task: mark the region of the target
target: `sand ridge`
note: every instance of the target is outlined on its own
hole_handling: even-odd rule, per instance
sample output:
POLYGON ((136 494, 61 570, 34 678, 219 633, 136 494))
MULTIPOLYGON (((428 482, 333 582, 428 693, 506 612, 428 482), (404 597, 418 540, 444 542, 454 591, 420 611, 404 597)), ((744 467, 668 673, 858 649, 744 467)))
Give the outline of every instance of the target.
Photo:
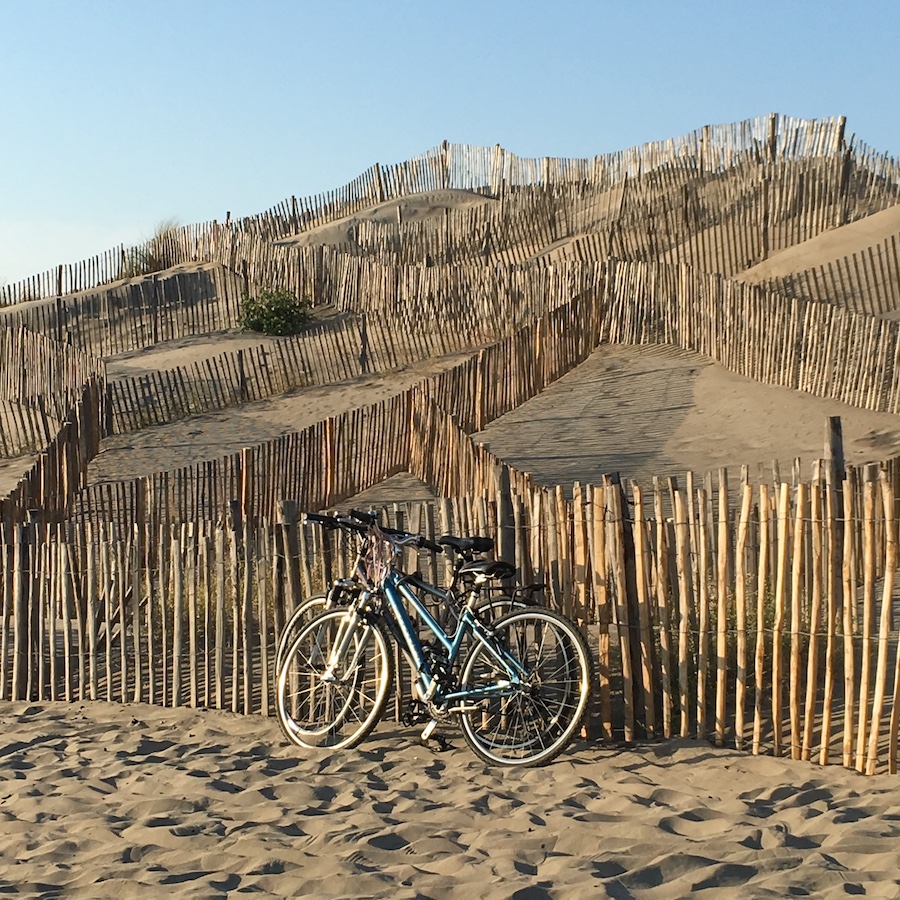
POLYGON ((900 234, 900 205, 896 205, 840 227, 826 230, 810 239, 775 253, 767 259, 735 276, 735 280, 752 284, 762 283, 768 280, 796 274, 863 251, 880 243, 893 235, 900 234))

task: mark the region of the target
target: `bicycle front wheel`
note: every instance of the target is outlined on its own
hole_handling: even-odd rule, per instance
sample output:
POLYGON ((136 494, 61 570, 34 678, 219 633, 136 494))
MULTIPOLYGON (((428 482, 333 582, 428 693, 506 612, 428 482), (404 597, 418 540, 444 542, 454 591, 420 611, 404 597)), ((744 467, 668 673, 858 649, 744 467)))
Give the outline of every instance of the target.
POLYGON ((307 599, 298 606, 285 623, 276 651, 275 673, 280 672, 285 656, 304 626, 315 617, 327 609, 346 607, 358 595, 358 591, 354 592, 343 588, 334 588, 327 594, 322 594, 307 599))
POLYGON ((498 693, 469 704, 459 717, 464 739, 478 756, 489 763, 519 766, 539 765, 550 761, 563 751, 575 734, 587 711, 592 681, 592 662, 586 643, 579 629, 566 618, 548 609, 534 607, 511 612, 492 625, 497 644, 525 670, 518 685, 505 686, 510 680, 509 670, 481 640, 474 645, 463 667, 461 686, 464 691, 482 692, 494 686, 504 686, 498 693))
POLYGON ((328 596, 323 594, 309 598, 301 603, 288 619, 283 629, 276 651, 275 673, 280 672, 284 659, 299 633, 308 622, 327 608, 328 604, 328 596))
POLYGON ((375 727, 386 704, 393 677, 393 658, 387 637, 379 623, 358 621, 342 659, 332 660, 332 652, 339 646, 346 627, 346 610, 336 609, 322 613, 303 627, 284 656, 276 684, 276 708, 282 730, 289 740, 301 747, 338 749, 351 747, 361 742, 375 727))

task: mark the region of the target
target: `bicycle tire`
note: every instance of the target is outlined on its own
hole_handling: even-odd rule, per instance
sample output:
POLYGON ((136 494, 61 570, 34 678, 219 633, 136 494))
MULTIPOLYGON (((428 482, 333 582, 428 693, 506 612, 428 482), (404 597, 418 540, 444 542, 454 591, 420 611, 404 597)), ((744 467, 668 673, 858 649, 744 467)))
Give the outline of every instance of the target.
POLYGON ((282 731, 293 744, 309 749, 339 749, 352 747, 361 742, 375 727, 386 705, 393 680, 393 656, 389 640, 380 623, 359 621, 348 649, 347 659, 341 660, 337 676, 332 682, 322 680, 332 648, 338 640, 345 617, 345 610, 334 609, 323 612, 301 628, 282 663, 276 684, 276 710, 282 731))
POLYGON ((520 598, 506 595, 490 596, 480 601, 475 605, 474 613, 483 622, 492 624, 511 612, 519 610, 529 609, 536 605, 520 598))
MULTIPOLYGON (((520 690, 509 695, 482 699, 460 714, 460 726, 466 741, 477 756, 488 763, 522 767, 546 764, 560 754, 570 743, 586 714, 593 680, 592 660, 584 638, 577 626, 556 612, 543 608, 532 607, 511 612, 491 626, 498 641, 525 669, 528 675, 520 690)), ((476 690, 505 679, 507 675, 490 651, 479 641, 472 648, 464 664, 460 681, 462 690, 476 690)))

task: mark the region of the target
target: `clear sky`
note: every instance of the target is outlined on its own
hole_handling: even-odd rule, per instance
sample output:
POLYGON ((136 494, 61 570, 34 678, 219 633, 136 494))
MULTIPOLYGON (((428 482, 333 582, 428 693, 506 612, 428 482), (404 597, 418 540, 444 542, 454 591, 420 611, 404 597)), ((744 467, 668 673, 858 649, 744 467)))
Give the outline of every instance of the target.
POLYGON ((341 186, 375 163, 397 163, 443 142, 501 146, 521 156, 588 157, 772 112, 807 118, 847 115, 849 130, 875 149, 900 157, 900 17, 896 0, 754 0, 518 0, 294 0, 0 0, 0 278, 7 282, 151 236, 157 223, 174 218, 184 224, 260 212, 290 195, 305 196, 341 186))

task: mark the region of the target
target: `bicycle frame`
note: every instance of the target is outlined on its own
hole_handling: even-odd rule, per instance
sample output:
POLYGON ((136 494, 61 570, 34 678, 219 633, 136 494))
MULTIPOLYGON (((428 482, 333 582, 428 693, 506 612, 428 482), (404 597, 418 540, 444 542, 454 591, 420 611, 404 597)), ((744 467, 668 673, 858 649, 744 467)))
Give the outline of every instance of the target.
MULTIPOLYGON (((424 700, 452 704, 514 694, 527 678, 527 670, 493 638, 493 633, 474 616, 469 601, 463 607, 453 635, 448 635, 409 586, 410 577, 392 570, 386 576, 382 584, 382 592, 390 615, 396 627, 397 637, 401 638, 409 657, 415 668, 418 686, 424 700), (456 662, 466 637, 472 634, 504 670, 506 678, 492 685, 473 690, 441 692, 441 686, 433 673, 405 602, 409 605, 446 652, 451 666, 456 662)), ((444 596, 448 593, 416 579, 414 583, 435 596, 444 596)))

